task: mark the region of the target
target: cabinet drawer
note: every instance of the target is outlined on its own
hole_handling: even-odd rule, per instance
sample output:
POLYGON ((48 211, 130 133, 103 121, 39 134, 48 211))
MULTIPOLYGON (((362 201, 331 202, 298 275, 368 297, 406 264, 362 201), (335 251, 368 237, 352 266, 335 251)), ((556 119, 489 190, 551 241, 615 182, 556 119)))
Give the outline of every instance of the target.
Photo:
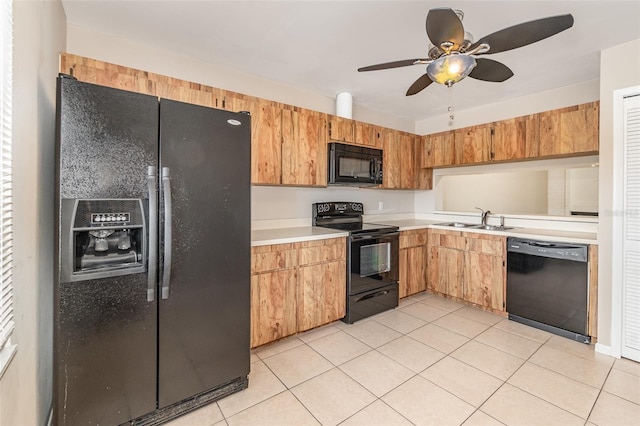
POLYGON ((448 234, 441 234, 436 237, 434 244, 440 247, 461 250, 466 250, 466 237, 462 235, 448 234))
POLYGON ((422 246, 427 243, 428 235, 428 229, 419 229, 421 230, 402 231, 400 234, 399 245, 400 249, 411 247, 422 246))
POLYGON ((468 251, 502 257, 505 251, 506 241, 506 237, 491 235, 479 234, 469 238, 468 239, 468 251))
POLYGON ((299 243, 299 265, 306 265, 326 262, 338 260, 344 260, 346 257, 346 242, 345 238, 335 238, 333 239, 310 241, 299 243))
POLYGON ((295 244, 283 244, 279 245, 252 247, 251 262, 251 273, 254 274, 262 272, 291 268, 297 266, 297 252, 295 244))

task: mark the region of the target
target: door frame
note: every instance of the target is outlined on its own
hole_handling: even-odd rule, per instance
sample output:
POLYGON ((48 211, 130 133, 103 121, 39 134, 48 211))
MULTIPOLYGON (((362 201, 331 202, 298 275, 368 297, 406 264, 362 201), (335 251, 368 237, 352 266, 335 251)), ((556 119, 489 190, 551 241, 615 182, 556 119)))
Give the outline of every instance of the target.
MULTIPOLYGON (((623 235, 624 227, 624 162, 625 158, 624 147, 624 130, 623 125, 624 121, 623 112, 625 98, 640 95, 640 84, 623 89, 615 90, 613 94, 613 211, 612 258, 612 270, 611 281, 612 285, 611 304, 611 338, 610 355, 617 358, 621 358, 622 346, 623 318, 622 312, 623 302, 623 295, 624 239, 623 235)), ((601 284, 607 280, 600 280, 601 284)))

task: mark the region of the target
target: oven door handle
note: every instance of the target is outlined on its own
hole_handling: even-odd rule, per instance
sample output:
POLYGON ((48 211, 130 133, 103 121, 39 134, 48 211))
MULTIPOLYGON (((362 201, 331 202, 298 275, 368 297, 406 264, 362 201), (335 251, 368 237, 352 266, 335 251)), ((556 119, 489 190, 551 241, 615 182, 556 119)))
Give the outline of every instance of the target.
POLYGON ((377 297, 385 295, 391 292, 389 291, 391 290, 382 290, 380 291, 362 296, 357 299, 356 299, 354 303, 360 302, 366 300, 377 297))
POLYGON ((399 236, 399 232, 392 232, 390 233, 380 233, 361 235, 357 235, 351 236, 351 241, 356 241, 368 239, 372 239, 384 237, 392 237, 399 236))

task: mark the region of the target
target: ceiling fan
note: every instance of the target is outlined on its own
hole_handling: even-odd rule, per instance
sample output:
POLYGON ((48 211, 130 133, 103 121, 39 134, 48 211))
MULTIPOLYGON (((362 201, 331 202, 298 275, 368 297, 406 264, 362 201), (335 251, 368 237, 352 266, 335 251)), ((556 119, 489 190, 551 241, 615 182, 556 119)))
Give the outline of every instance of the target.
POLYGON ((478 56, 511 50, 537 42, 572 27, 574 20, 571 14, 543 18, 519 24, 500 30, 473 42, 471 35, 465 31, 462 24, 463 12, 448 8, 429 9, 426 20, 426 31, 429 39, 433 45, 429 50, 427 58, 410 59, 384 63, 359 68, 358 72, 378 70, 423 64, 427 65, 426 73, 417 79, 409 88, 406 94, 408 96, 417 94, 434 82, 450 87, 467 76, 480 80, 494 82, 502 82, 513 76, 511 69, 500 62, 478 56))

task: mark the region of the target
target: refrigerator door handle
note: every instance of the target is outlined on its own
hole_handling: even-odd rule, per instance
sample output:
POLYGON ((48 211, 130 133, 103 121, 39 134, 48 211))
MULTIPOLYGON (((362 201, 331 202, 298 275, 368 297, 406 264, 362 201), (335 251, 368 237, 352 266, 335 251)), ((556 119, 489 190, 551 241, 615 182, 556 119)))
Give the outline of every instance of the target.
POLYGON ((149 165, 147 176, 148 189, 149 215, 148 248, 149 252, 148 259, 148 273, 147 296, 147 301, 151 302, 155 300, 155 292, 157 277, 157 263, 158 243, 157 239, 158 231, 158 211, 156 185, 156 167, 149 165))
POLYGON ((172 240, 172 209, 170 175, 170 169, 167 167, 162 167, 162 178, 164 197, 164 259, 163 264, 162 299, 168 299, 169 295, 170 278, 171 274, 172 250, 171 242, 172 240))

